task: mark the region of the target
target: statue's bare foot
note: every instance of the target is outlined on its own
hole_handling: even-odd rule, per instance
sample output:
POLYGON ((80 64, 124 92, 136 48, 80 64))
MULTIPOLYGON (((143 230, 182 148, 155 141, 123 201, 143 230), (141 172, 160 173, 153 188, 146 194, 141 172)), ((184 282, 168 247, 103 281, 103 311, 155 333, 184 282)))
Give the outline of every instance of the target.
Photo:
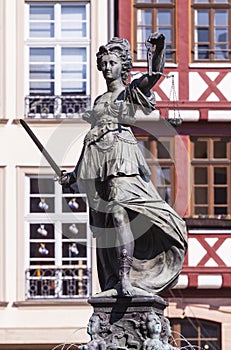
POLYGON ((133 296, 135 295, 135 291, 131 284, 130 280, 128 279, 130 278, 124 277, 122 278, 121 279, 122 295, 125 296, 133 296))

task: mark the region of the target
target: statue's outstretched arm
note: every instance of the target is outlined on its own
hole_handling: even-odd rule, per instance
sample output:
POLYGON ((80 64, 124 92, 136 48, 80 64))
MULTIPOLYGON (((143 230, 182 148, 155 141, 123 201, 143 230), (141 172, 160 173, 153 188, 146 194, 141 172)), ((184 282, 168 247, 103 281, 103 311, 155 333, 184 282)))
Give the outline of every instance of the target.
POLYGON ((161 76, 158 72, 162 73, 164 68, 165 60, 165 53, 166 49, 165 42, 165 37, 163 34, 159 33, 152 33, 147 40, 147 42, 150 46, 149 50, 151 50, 151 45, 155 46, 155 50, 152 54, 152 61, 147 63, 152 66, 148 69, 149 73, 145 74, 140 78, 137 80, 136 84, 143 93, 146 94, 148 93, 160 78, 161 76))

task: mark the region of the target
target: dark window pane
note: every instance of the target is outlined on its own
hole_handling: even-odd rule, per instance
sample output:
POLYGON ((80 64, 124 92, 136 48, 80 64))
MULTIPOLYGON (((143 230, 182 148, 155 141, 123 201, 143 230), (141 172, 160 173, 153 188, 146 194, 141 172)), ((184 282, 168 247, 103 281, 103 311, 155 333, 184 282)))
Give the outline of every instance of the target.
POLYGON ((33 258, 38 258, 39 261, 41 259, 54 258, 54 253, 55 249, 54 247, 54 243, 30 243, 30 257, 33 258))
POLYGON ((227 168, 223 167, 215 167, 214 170, 214 184, 227 184, 227 168))
POLYGON ((227 157, 227 153, 226 148, 227 143, 223 141, 215 141, 214 144, 214 158, 225 158, 227 157))
POLYGON ((205 141, 199 141, 195 143, 195 158, 207 158, 207 142, 205 141))
POLYGON ((86 199, 84 198, 79 197, 77 198, 72 198, 68 197, 70 198, 63 198, 62 201, 62 211, 66 213, 77 212, 85 212, 86 210, 86 199))
POLYGON ((157 158, 162 159, 167 159, 171 158, 170 151, 170 142, 168 141, 161 141, 163 142, 158 142, 157 145, 157 158))
POLYGON ((200 28, 197 30, 198 36, 198 42, 208 42, 209 40, 209 29, 207 28, 200 28))
POLYGON ((214 207, 214 214, 217 215, 226 215, 228 214, 227 209, 227 207, 214 207))
POLYGON ((30 213, 41 213, 50 212, 48 213, 54 212, 54 198, 36 198, 31 197, 30 200, 30 213))
POLYGON ((195 188, 195 204, 207 204, 208 202, 208 189, 206 188, 201 187, 199 188, 195 188))
POLYGON ((62 257, 65 258, 86 258, 87 254, 85 253, 87 252, 85 244, 77 243, 72 243, 64 242, 62 245, 62 257))
POLYGON ((30 224, 30 239, 54 239, 54 225, 52 224, 30 224))
POLYGON ((53 194, 54 192, 54 180, 52 179, 46 178, 48 179, 31 178, 30 181, 30 193, 33 194, 53 194))
POLYGON ((182 335, 186 338, 197 338, 198 334, 197 324, 196 326, 196 324, 191 325, 191 324, 187 322, 183 322, 181 326, 181 331, 182 335))
POLYGON ((195 184, 208 184, 208 170, 207 168, 197 167, 195 169, 195 184))
POLYGON ((209 57, 209 45, 198 45, 198 59, 208 59, 209 57))
POLYGON ((64 223, 66 224, 62 224, 62 239, 76 239, 74 238, 81 239, 86 239, 86 224, 84 223, 64 223))
POLYGON ((227 188, 214 188, 214 203, 217 204, 227 204, 227 188))
POLYGON ((206 324, 205 321, 202 325, 201 323, 201 338, 218 338, 219 336, 219 327, 215 324, 206 324))
POLYGON ((195 207, 195 214, 198 215, 208 215, 208 207, 202 206, 204 207, 195 207))

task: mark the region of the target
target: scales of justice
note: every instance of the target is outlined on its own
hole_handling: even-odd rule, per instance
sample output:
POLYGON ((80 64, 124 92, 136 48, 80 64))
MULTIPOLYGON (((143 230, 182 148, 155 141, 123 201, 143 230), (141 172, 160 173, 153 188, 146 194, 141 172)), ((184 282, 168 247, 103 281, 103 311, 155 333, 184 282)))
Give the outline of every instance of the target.
MULTIPOLYGON (((97 67, 102 73, 106 83, 106 91, 96 98, 92 109, 82 112, 80 116, 92 126, 85 137, 83 148, 79 161, 72 173, 61 170, 23 119, 20 122, 54 170, 60 185, 73 189, 77 183, 80 191, 86 193, 89 207, 91 231, 96 240, 97 268, 101 291, 88 300, 94 310, 86 330, 92 339, 85 345, 78 346, 80 350, 101 349, 173 350, 178 348, 170 343, 171 331, 169 320, 164 316, 164 310, 169 304, 161 297, 161 293, 173 287, 176 283, 182 267, 187 247, 186 229, 184 221, 160 196, 150 180, 150 172, 131 127, 135 122, 135 112, 140 109, 148 116, 155 108, 155 97, 152 89, 163 74, 165 59, 165 38, 163 34, 153 32, 146 41, 148 70, 138 78, 128 82, 132 65, 132 56, 129 43, 126 39, 114 37, 107 44, 100 47, 97 53, 97 67)), ((169 121, 175 126, 181 123, 180 119, 175 118, 169 121)))

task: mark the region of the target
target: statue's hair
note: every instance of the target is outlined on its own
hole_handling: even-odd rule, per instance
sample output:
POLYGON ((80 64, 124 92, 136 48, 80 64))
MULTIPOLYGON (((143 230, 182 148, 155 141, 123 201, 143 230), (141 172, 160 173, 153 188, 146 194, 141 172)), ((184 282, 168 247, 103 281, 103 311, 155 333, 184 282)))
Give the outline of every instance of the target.
POLYGON ((120 58, 121 60, 122 65, 122 69, 121 76, 124 83, 126 81, 128 77, 128 73, 131 71, 132 67, 132 54, 130 49, 130 45, 127 39, 120 38, 116 37, 113 37, 106 45, 100 46, 98 53, 96 54, 97 58, 97 67, 100 72, 102 69, 102 59, 104 55, 113 54, 120 58))
POLYGON ((163 336, 167 335, 167 330, 170 326, 170 322, 168 318, 166 317, 161 317, 161 327, 162 325, 161 337, 165 337, 163 336))
POLYGON ((156 321, 160 322, 160 318, 159 317, 156 313, 152 312, 150 312, 147 316, 146 320, 146 324, 148 321, 154 320, 158 320, 156 321))

